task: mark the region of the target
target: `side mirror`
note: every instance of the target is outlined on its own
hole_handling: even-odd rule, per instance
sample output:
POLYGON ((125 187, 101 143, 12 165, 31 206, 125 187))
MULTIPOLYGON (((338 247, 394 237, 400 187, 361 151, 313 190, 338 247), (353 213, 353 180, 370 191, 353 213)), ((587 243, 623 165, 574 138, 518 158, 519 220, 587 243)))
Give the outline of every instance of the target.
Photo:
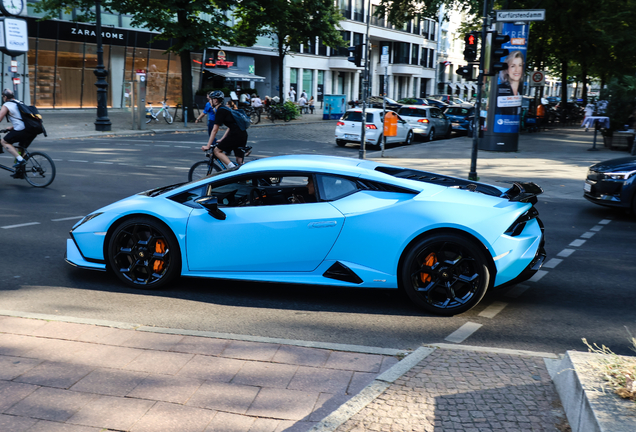
POLYGON ((207 197, 201 198, 195 201, 197 203, 206 208, 209 214, 215 218, 219 220, 225 220, 227 215, 218 208, 218 202, 216 197, 212 196, 213 197, 207 197))

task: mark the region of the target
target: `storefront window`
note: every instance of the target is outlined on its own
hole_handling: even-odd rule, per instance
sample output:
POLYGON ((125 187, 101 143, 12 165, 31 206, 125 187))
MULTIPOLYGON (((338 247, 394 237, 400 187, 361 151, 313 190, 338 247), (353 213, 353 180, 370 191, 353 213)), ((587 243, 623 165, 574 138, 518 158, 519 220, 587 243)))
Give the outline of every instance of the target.
POLYGON ((168 81, 167 85, 166 96, 171 106, 175 106, 182 103, 182 95, 181 60, 179 56, 172 54, 171 53, 168 74, 168 81))
POLYGON ((312 97, 313 95, 313 77, 314 71, 312 70, 304 69, 303 71, 303 75, 302 90, 303 90, 307 93, 308 99, 312 97))
MULTIPOLYGON (((166 88, 168 72, 168 55, 163 55, 161 51, 150 49, 150 58, 146 78, 147 82, 146 93, 146 98, 148 102, 159 105, 166 97, 166 88)), ((178 58, 170 60, 179 60, 178 58)))
POLYGON ((56 43, 54 40, 40 39, 38 43, 37 62, 37 67, 35 59, 36 57, 35 49, 36 43, 30 44, 31 48, 28 57, 31 88, 31 101, 39 107, 48 108, 52 108, 54 103, 54 95, 56 91, 59 92, 59 86, 56 85, 55 70, 55 63, 56 43))

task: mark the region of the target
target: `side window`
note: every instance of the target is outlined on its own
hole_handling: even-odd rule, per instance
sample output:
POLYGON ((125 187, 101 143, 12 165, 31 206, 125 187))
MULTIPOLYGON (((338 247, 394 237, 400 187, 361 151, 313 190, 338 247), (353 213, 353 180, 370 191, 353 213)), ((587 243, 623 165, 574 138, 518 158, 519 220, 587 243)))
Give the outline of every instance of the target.
POLYGON ((358 187, 356 183, 350 180, 341 177, 326 175, 317 175, 317 183, 321 199, 329 201, 336 200, 353 193, 357 191, 358 187))
POLYGON ((254 180, 250 178, 242 178, 229 182, 220 184, 216 183, 210 184, 206 193, 207 196, 213 196, 217 198, 219 207, 233 207, 249 205, 250 199, 250 194, 253 188, 254 180))

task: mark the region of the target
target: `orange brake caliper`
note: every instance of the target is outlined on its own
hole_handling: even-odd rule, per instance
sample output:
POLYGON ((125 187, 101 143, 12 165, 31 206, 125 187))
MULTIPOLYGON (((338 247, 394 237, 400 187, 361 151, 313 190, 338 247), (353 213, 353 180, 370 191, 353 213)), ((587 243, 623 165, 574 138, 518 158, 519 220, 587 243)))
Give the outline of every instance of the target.
MULTIPOLYGON (((431 267, 438 262, 438 261, 437 257, 435 253, 430 253, 426 258, 424 261, 424 265, 431 267)), ((427 273, 421 272, 420 275, 421 280, 423 283, 427 283, 431 281, 432 279, 431 275, 427 273)))
MULTIPOLYGON (((164 240, 160 239, 156 241, 155 246, 155 253, 160 254, 164 254, 166 250, 166 245, 164 240)), ((165 264, 163 260, 155 260, 153 264, 153 269, 155 272, 159 272, 163 270, 165 264)))

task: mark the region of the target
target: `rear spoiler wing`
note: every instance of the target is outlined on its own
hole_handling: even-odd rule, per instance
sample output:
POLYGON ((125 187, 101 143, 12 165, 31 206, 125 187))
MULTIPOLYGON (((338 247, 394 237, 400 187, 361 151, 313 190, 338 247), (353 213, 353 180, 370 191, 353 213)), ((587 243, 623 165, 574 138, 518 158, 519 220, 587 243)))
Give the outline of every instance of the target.
POLYGON ((511 201, 516 202, 526 202, 536 204, 538 200, 536 197, 544 192, 542 188, 533 182, 513 182, 513 186, 502 194, 502 198, 506 198, 511 201))

